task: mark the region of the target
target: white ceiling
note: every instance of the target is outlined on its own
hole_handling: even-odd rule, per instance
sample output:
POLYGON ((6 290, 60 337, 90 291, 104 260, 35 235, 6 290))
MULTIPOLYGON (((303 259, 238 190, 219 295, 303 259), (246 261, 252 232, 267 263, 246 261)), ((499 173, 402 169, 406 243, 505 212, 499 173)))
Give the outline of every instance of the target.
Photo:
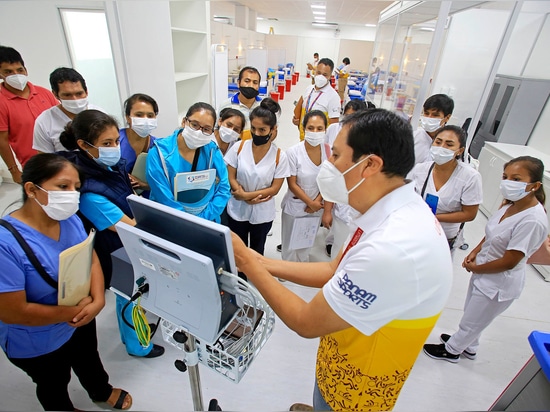
POLYGON ((379 15, 381 11, 393 3, 393 1, 369 0, 290 0, 211 0, 211 15, 230 17, 233 20, 235 16, 235 5, 241 5, 246 6, 250 9, 256 11, 257 17, 266 18, 274 18, 280 21, 309 22, 313 22, 314 20, 310 4, 321 2, 326 3, 326 22, 355 25, 374 24, 378 22, 379 15))

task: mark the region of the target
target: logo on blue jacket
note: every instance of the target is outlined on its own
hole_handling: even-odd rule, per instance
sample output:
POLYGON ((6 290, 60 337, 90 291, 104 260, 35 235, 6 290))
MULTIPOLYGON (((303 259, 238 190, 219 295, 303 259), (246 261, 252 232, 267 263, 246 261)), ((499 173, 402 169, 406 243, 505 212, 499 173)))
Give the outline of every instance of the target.
POLYGON ((365 290, 354 284, 347 274, 346 272, 338 281, 338 284, 344 295, 346 296, 354 303, 358 306, 363 309, 368 309, 371 304, 375 301, 377 297, 376 295, 365 290))

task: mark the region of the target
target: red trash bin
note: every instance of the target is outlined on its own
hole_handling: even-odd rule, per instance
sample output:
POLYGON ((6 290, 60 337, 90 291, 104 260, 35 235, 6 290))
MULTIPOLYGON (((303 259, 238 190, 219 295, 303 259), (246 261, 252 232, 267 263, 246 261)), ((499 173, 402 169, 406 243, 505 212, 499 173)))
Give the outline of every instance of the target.
POLYGON ((280 84, 277 86, 278 88, 279 99, 282 100, 284 99, 285 87, 285 85, 284 84, 280 84))
POLYGON ((277 92, 272 91, 271 93, 270 91, 270 96, 274 101, 278 102, 279 100, 279 93, 277 92))
POLYGON ((296 74, 292 74, 292 85, 296 85, 297 81, 297 77, 296 74))
POLYGON ((296 82, 300 81, 299 80, 300 74, 299 72, 296 72, 294 73, 296 77, 296 82))
POLYGON ((286 86, 285 90, 286 92, 290 92, 291 90, 291 85, 292 80, 290 79, 286 79, 285 82, 286 86))

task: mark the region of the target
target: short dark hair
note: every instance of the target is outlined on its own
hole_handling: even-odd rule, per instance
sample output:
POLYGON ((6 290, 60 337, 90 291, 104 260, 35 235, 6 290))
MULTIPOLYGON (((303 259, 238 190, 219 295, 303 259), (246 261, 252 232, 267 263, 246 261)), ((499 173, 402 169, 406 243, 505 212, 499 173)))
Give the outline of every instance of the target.
POLYGON ((423 109, 426 110, 435 109, 442 112, 446 116, 452 114, 454 109, 454 100, 445 94, 436 94, 431 96, 424 102, 423 109))
POLYGON ((347 57, 346 56, 343 60, 343 63, 347 65, 351 64, 350 63, 350 59, 347 57))
POLYGON ((318 57, 319 55, 316 51, 313 55, 314 57, 318 57))
MULTIPOLYGON (((55 176, 68 165, 72 166, 77 170, 81 184, 84 180, 84 175, 78 166, 74 164, 70 161, 63 157, 53 153, 41 153, 33 156, 25 163, 21 177, 23 187, 25 183, 30 182, 36 185, 41 186, 43 182, 47 181, 55 176)), ((23 201, 26 201, 28 197, 24 189, 23 190, 23 201)))
POLYGON ((55 95, 59 93, 59 84, 67 81, 75 83, 80 82, 85 92, 87 93, 87 86, 85 81, 81 74, 72 68, 63 67, 59 67, 53 71, 50 75, 49 80, 51 88, 55 95))
POLYGON ((21 63, 24 67, 25 65, 21 55, 18 51, 11 47, 5 46, 1 46, 0 44, 0 64, 5 63, 11 63, 9 64, 17 63, 21 63))
POLYGON ((147 103, 151 105, 156 116, 159 111, 157 102, 151 96, 144 94, 140 93, 136 93, 131 96, 125 100, 124 105, 125 116, 130 116, 131 110, 134 104, 139 101, 142 102, 147 103))
POLYGON ((251 72, 257 74, 259 77, 260 82, 261 80, 261 75, 257 68, 256 68, 252 66, 245 66, 240 70, 237 81, 240 81, 242 77, 245 72, 251 72))
POLYGON ((260 106, 253 109, 249 116, 251 122, 254 118, 261 118, 263 122, 268 125, 272 128, 277 124, 277 115, 275 115, 281 111, 280 105, 274 100, 270 98, 265 98, 260 102, 260 106))
POLYGON ((246 122, 246 120, 244 115, 240 110, 230 107, 226 107, 220 111, 219 118, 219 120, 223 122, 224 121, 232 117, 239 117, 242 122, 242 126, 244 129, 246 122))
POLYGON ((414 166, 414 144, 413 133, 411 125, 392 112, 382 109, 367 109, 349 115, 343 121, 343 127, 349 126, 347 143, 353 150, 352 161, 357 162, 362 155, 374 154, 382 158, 384 163, 381 171, 389 177, 400 176, 404 178, 414 166))
POLYGON ((195 113, 203 110, 209 112, 213 118, 213 127, 215 127, 216 123, 217 115, 215 110, 210 104, 203 102, 198 102, 190 106, 184 118, 188 118, 195 113))
POLYGON ((317 66, 318 66, 321 64, 328 65, 331 69, 331 71, 334 70, 334 63, 331 59, 327 58, 323 58, 318 61, 317 66))
POLYGON ((503 170, 504 170, 510 165, 517 163, 522 163, 522 166, 528 171, 531 181, 530 183, 540 182, 541 184, 539 188, 535 193, 536 198, 544 207, 545 205, 546 196, 543 188, 544 164, 540 159, 530 156, 520 156, 509 161, 504 165, 503 170))
POLYGON ((81 149, 76 142, 81 139, 93 145, 96 143, 99 137, 107 128, 112 127, 119 128, 118 124, 115 118, 98 110, 89 109, 91 110, 85 110, 75 116, 75 118, 65 126, 65 130, 60 135, 60 143, 68 150, 81 149))
POLYGON ((357 112, 361 110, 366 110, 367 106, 366 102, 362 100, 354 99, 355 100, 351 100, 345 105, 343 113, 345 114, 348 110, 352 110, 353 112, 357 112))
POLYGON ((327 117, 323 111, 319 110, 310 110, 312 111, 307 112, 304 117, 302 123, 304 129, 305 129, 307 124, 310 119, 310 118, 315 117, 315 116, 320 117, 324 120, 324 124, 325 128, 326 129, 328 125, 328 121, 327 117))

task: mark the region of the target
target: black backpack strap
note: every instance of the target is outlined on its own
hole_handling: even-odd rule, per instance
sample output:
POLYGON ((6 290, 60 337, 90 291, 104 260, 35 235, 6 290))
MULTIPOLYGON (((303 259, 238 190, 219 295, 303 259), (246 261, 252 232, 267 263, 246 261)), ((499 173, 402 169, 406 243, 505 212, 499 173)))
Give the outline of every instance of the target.
POLYGON ((200 154, 201 147, 200 149, 200 147, 195 150, 194 157, 192 165, 192 169, 191 170, 192 172, 196 171, 199 158, 200 154))
POLYGON ((21 247, 36 270, 46 283, 58 291, 58 285, 56 281, 49 275, 41 264, 29 245, 15 228, 10 223, 3 219, 0 219, 0 225, 4 227, 11 232, 21 247))
POLYGON ((426 189, 429 177, 435 165, 435 161, 430 167, 428 171, 428 173, 425 181, 424 182, 421 193, 421 197, 424 198, 424 194, 426 189))

